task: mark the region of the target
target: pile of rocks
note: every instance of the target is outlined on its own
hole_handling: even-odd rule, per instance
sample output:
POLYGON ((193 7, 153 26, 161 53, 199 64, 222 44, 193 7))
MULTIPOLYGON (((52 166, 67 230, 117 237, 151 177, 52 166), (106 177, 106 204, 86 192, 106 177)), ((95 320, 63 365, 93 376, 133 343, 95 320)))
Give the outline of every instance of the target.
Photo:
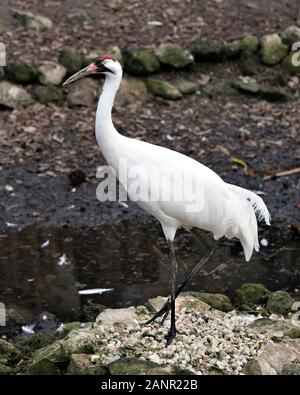
POLYGON ((165 303, 166 298, 160 297, 149 300, 147 305, 120 309, 104 309, 94 322, 59 325, 59 330, 50 333, 40 332, 22 339, 13 344, 0 338, 0 373, 5 374, 25 373, 32 374, 184 374, 300 374, 300 323, 294 320, 291 312, 294 301, 286 291, 269 292, 262 284, 244 284, 236 292, 233 302, 225 295, 194 292, 187 292, 177 299, 177 323, 178 335, 170 347, 165 347, 165 335, 169 324, 168 320, 163 327, 158 322, 148 326, 143 324, 165 303))

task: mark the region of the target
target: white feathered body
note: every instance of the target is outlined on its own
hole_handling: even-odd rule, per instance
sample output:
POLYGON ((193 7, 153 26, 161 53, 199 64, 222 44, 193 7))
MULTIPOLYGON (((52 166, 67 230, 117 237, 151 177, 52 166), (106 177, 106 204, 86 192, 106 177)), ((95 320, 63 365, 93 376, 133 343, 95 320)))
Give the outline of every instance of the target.
POLYGON ((182 154, 166 148, 123 136, 116 131, 111 120, 110 113, 113 101, 119 82, 111 77, 106 79, 103 91, 98 106, 96 120, 96 138, 107 163, 112 167, 131 198, 137 178, 142 191, 146 192, 146 198, 137 200, 137 204, 159 220, 167 239, 173 241, 177 228, 182 227, 188 228, 196 227, 212 232, 215 239, 225 236, 229 238, 237 237, 242 244, 247 262, 251 258, 252 252, 259 249, 256 215, 269 225, 270 215, 262 199, 254 193, 245 189, 226 183, 212 170, 198 162, 182 154), (126 181, 124 186, 124 174, 122 169, 126 163, 126 181), (154 173, 156 176, 149 181, 149 175, 154 173), (195 206, 195 192, 198 192, 197 200, 195 206), (178 178, 178 173, 185 176, 178 178), (165 196, 170 196, 166 200, 165 196), (121 168, 122 178, 120 173, 121 168))

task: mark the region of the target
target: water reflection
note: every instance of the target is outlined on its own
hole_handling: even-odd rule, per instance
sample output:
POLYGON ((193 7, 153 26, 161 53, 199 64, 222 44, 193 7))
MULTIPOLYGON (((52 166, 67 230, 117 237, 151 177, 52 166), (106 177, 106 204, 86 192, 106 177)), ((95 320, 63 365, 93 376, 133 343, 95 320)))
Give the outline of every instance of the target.
MULTIPOLYGON (((124 306, 143 303, 150 297, 158 295, 167 295, 169 291, 168 274, 168 250, 159 226, 154 220, 145 222, 125 222, 115 226, 78 230, 65 228, 53 229, 42 229, 31 227, 18 231, 12 230, 0 233, 0 301, 17 310, 28 320, 42 311, 47 310, 57 315, 64 320, 71 320, 77 317, 83 306, 89 299, 107 306, 124 306), (82 296, 77 293, 81 288, 113 288, 113 292, 90 296, 82 296), (60 259, 65 253, 66 264, 59 265, 60 259)), ((218 248, 208 264, 189 287, 194 290, 231 293, 243 282, 261 282, 271 289, 286 289, 290 291, 300 287, 299 281, 300 261, 296 241, 279 246, 277 240, 270 240, 269 246, 254 256, 250 263, 245 263, 238 243, 225 241, 213 242, 209 235, 207 242, 218 248)), ((183 278, 185 273, 202 257, 203 245, 186 232, 181 232, 177 240, 180 267, 179 280, 183 278)))

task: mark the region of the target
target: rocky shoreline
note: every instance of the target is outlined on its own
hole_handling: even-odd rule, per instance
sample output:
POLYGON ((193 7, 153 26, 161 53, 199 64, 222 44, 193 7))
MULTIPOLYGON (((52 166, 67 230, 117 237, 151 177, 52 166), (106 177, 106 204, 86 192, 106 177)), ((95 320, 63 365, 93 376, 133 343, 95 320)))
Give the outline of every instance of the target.
POLYGON ((209 375, 213 374, 230 375, 271 375, 276 374, 293 375, 300 374, 300 325, 295 302, 286 291, 269 292, 263 285, 249 283, 243 285, 236 291, 234 301, 230 300, 226 295, 195 292, 188 292, 179 297, 177 303, 177 324, 178 334, 175 340, 169 347, 165 347, 165 335, 169 324, 168 319, 162 327, 159 322, 147 326, 143 324, 165 303, 166 298, 160 297, 148 300, 148 305, 118 309, 103 309, 93 322, 76 322, 46 326, 51 315, 47 312, 40 316, 45 325, 42 330, 29 334, 30 325, 25 325, 20 316, 11 310, 7 312, 7 325, 16 330, 25 329, 28 334, 15 337, 14 341, 8 341, 4 334, 0 340, 0 374, 94 374, 98 375, 137 374, 186 374, 209 375))

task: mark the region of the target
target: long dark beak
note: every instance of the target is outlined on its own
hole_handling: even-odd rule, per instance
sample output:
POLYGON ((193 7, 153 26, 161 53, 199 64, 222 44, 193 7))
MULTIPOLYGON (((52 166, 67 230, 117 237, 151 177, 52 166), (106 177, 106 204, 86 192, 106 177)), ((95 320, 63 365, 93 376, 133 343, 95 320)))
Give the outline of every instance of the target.
POLYGON ((93 63, 79 71, 67 79, 63 84, 64 85, 66 85, 82 78, 89 75, 94 74, 97 72, 97 68, 95 64, 93 63))

